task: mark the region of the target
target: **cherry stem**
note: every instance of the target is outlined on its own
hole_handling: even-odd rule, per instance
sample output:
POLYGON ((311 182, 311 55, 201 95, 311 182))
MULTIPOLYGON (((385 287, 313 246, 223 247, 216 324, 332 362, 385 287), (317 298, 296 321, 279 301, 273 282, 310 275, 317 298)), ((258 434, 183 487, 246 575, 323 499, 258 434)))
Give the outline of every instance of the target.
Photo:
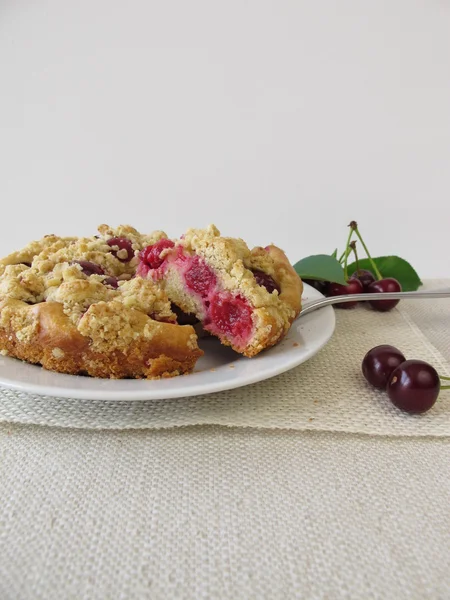
POLYGON ((353 252, 355 257, 356 267, 356 272, 358 275, 359 269, 359 263, 358 254, 356 248, 356 240, 355 240, 350 243, 350 246, 353 252))
POLYGON ((441 376, 440 374, 439 378, 440 376, 440 379, 445 380, 449 380, 450 382, 450 377, 445 376, 441 376))
POLYGON ((344 278, 347 284, 348 276, 348 257, 351 251, 350 243, 353 235, 353 231, 354 231, 351 227, 350 230, 349 235, 348 237, 346 247, 344 263, 344 278))
POLYGON ((352 221, 350 224, 351 231, 354 231, 362 245, 365 251, 378 280, 384 279, 383 278, 379 270, 371 256, 365 243, 360 233, 356 222, 352 221))
POLYGON ((342 256, 342 260, 339 262, 343 263, 345 258, 348 257, 351 252, 351 248, 349 248, 351 247, 347 248, 345 252, 344 252, 342 256))
POLYGON ((342 263, 347 251, 347 248, 342 254, 340 258, 339 259, 339 263, 341 263, 342 265, 342 263))
POLYGON ((442 390, 446 390, 450 389, 450 385, 446 385, 448 386, 441 386, 440 389, 442 390))

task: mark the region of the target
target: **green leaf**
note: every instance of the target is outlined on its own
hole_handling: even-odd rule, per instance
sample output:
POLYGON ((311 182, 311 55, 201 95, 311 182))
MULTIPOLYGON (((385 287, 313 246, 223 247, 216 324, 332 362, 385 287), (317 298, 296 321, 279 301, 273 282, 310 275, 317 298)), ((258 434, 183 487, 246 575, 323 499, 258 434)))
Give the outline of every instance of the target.
POLYGON ((338 249, 336 248, 334 252, 330 255, 334 258, 337 259, 337 257, 338 249))
POLYGON ((313 255, 302 259, 295 264, 294 268, 298 274, 303 279, 308 279, 329 281, 344 284, 346 283, 344 277, 344 272, 342 267, 335 257, 328 255, 320 254, 322 255, 313 255))
MULTIPOLYGON (((401 285, 403 291, 416 291, 422 284, 420 278, 412 266, 405 260, 397 256, 386 256, 373 259, 383 277, 391 277, 397 279, 401 285)), ((364 269, 373 270, 369 259, 359 260, 359 268, 364 269)), ((347 267, 350 276, 356 270, 356 261, 347 267)))

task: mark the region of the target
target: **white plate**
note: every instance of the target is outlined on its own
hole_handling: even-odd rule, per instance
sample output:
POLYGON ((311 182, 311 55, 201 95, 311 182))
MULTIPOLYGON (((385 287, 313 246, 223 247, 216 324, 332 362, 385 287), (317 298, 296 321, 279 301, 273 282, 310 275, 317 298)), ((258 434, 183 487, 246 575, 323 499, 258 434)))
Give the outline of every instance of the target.
MULTIPOLYGON (((7 387, 34 394, 62 397, 116 401, 145 400, 155 400, 191 396, 221 391, 250 384, 270 378, 293 368, 311 358, 326 344, 333 334, 335 326, 334 309, 330 306, 305 316, 294 323, 286 338, 278 345, 251 359, 243 357, 223 346, 215 339, 210 338, 202 340, 200 344, 206 354, 198 361, 194 373, 184 376, 154 381, 140 380, 118 380, 100 379, 55 373, 10 357, 0 356, 0 384, 7 387)), ((304 301, 321 297, 320 292, 305 284, 304 301)))

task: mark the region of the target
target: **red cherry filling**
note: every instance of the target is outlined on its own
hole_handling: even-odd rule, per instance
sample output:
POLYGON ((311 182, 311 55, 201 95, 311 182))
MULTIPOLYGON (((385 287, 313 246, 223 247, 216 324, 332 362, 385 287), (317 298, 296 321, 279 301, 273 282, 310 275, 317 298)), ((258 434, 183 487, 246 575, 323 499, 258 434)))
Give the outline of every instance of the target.
POLYGON ((109 239, 106 243, 112 248, 111 253, 120 261, 125 263, 130 261, 134 256, 134 251, 132 247, 132 243, 129 239, 122 237, 116 237, 109 239), (118 247, 118 250, 117 250, 113 247, 118 247))
POLYGON ((259 270, 252 270, 257 283, 261 286, 266 288, 269 293, 271 293, 276 290, 280 293, 280 289, 279 287, 271 276, 259 270))
POLYGON ((174 242, 168 239, 163 239, 158 241, 158 242, 143 249, 139 254, 140 261, 146 266, 151 269, 158 269, 162 264, 165 259, 160 257, 163 250, 174 247, 174 242))
POLYGON ((246 340, 250 334, 252 329, 252 309, 246 300, 240 296, 233 296, 227 293, 219 293, 212 298, 209 310, 209 315, 207 328, 216 329, 221 333, 246 340))
POLYGON ((77 264, 81 266, 82 271, 85 275, 89 277, 89 276, 94 274, 99 275, 105 275, 103 268, 99 265, 88 261, 82 260, 78 260, 80 261, 75 261, 71 264, 77 264))
POLYGON ((216 277, 214 273, 198 256, 194 256, 184 274, 187 287, 197 293, 204 298, 206 297, 216 283, 216 277))
MULTIPOLYGON (((186 254, 182 246, 177 246, 170 256, 170 262, 171 268, 177 269, 185 284, 187 289, 199 295, 202 299, 203 311, 203 322, 205 329, 216 335, 226 335, 235 346, 245 346, 252 332, 253 326, 252 316, 253 309, 246 299, 241 296, 235 296, 228 292, 217 292, 217 277, 215 273, 199 256, 186 254)), ((139 255, 140 260, 137 271, 138 276, 146 277, 150 270, 153 270, 152 277, 157 278, 164 276, 163 270, 166 257, 161 258, 161 254, 164 250, 174 248, 175 244, 170 240, 164 239, 142 250, 139 255)), ((263 277, 259 279, 265 283, 258 283, 265 286, 270 292, 279 288, 270 276, 261 273, 263 277)))

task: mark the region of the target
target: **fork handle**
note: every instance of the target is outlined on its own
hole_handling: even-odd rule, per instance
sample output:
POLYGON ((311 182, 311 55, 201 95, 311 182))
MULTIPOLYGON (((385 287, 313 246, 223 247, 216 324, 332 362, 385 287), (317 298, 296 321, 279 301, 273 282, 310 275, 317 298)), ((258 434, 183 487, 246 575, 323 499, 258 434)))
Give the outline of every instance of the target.
POLYGON ((303 316, 320 308, 334 304, 358 301, 386 300, 395 299, 415 299, 438 298, 445 298, 450 297, 450 288, 446 289, 430 291, 406 292, 367 293, 357 294, 353 294, 336 296, 314 300, 306 303, 303 307, 299 316, 303 316))

